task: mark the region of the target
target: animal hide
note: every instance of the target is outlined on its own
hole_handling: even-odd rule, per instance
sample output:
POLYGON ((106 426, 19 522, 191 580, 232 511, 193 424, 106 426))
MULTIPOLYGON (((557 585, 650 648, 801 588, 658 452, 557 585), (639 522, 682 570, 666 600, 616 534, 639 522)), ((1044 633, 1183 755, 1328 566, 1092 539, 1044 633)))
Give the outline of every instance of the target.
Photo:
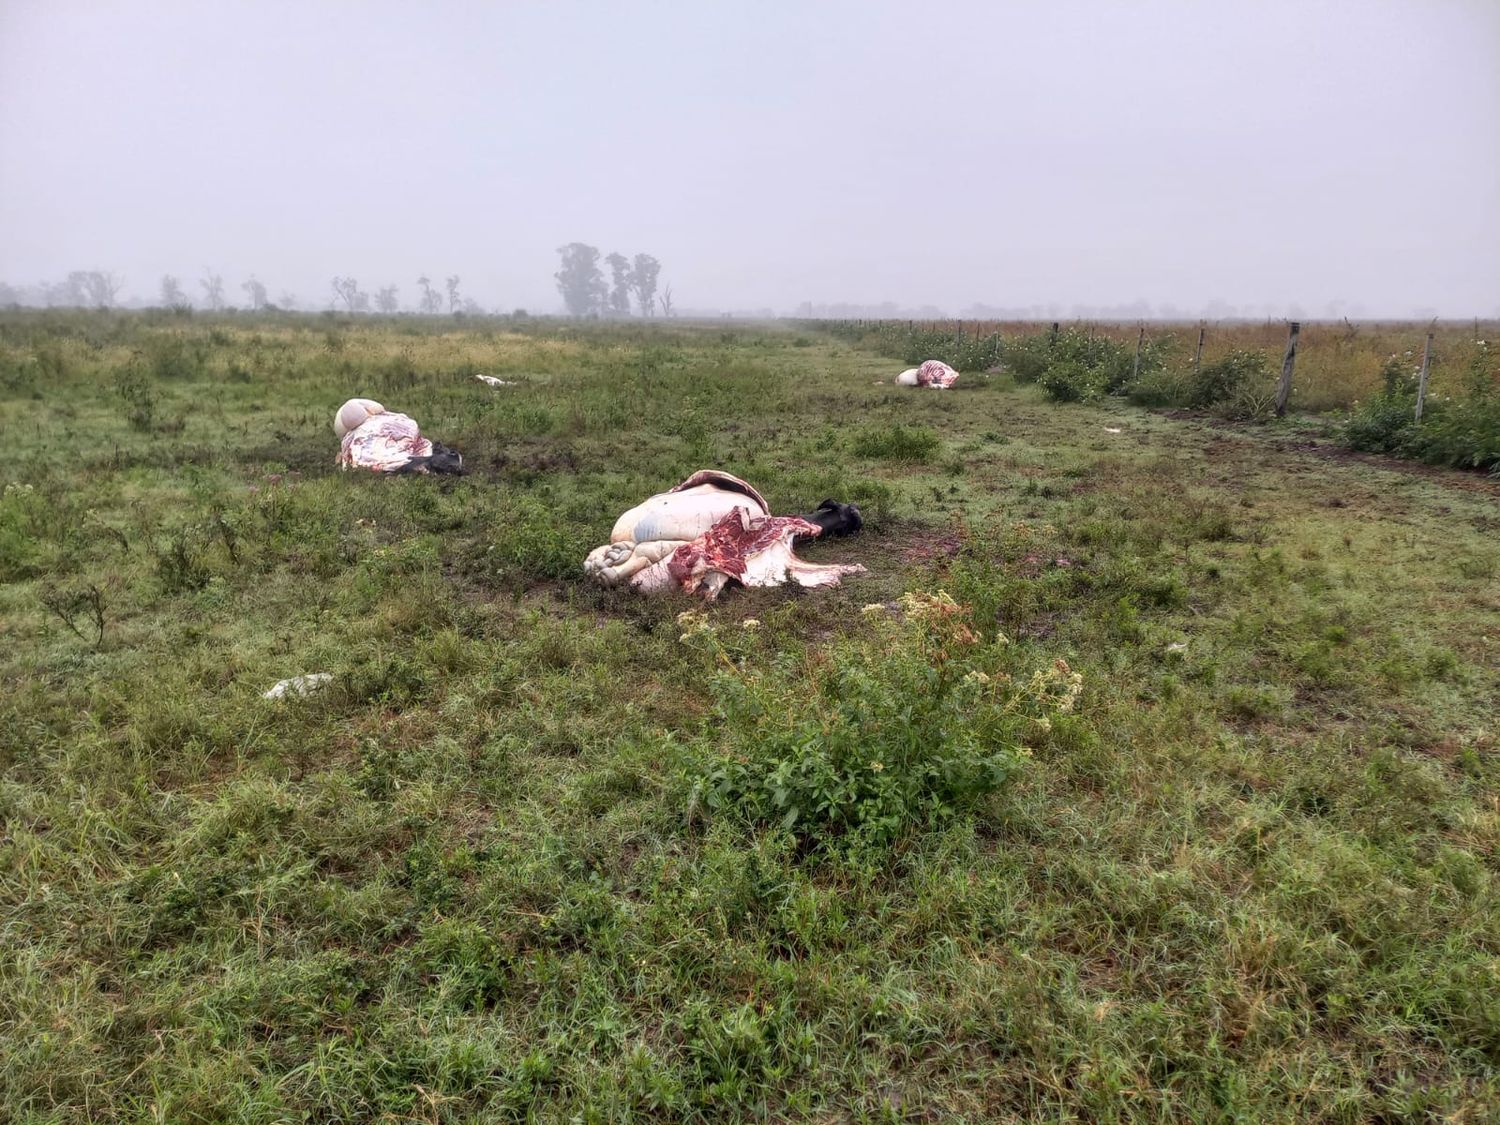
POLYGON ((356 429, 373 416, 384 413, 385 409, 382 404, 370 399, 356 398, 347 401, 339 408, 334 417, 333 426, 336 436, 342 441, 349 431, 356 429))
POLYGON ((899 385, 931 387, 937 389, 947 389, 952 387, 959 378, 959 373, 953 368, 939 360, 928 360, 916 368, 906 370, 897 376, 896 381, 899 385))
POLYGON ((767 503, 752 486, 730 474, 704 469, 666 493, 658 494, 622 515, 611 532, 611 543, 592 552, 584 563, 585 572, 608 587, 627 583, 646 593, 679 588, 712 600, 730 580, 753 586, 771 586, 793 581, 805 586, 835 585, 844 575, 863 572, 863 566, 820 566, 797 559, 792 550, 794 540, 816 538, 824 529, 799 517, 771 517, 767 503))
POLYGON ((416 421, 403 414, 382 411, 343 436, 338 462, 341 466, 361 468, 379 472, 391 472, 403 468, 415 458, 431 457, 433 443, 422 436, 416 421))
POLYGON ((734 509, 712 526, 706 534, 680 546, 669 556, 639 572, 630 584, 643 592, 677 589, 712 600, 732 580, 747 586, 768 587, 794 582, 807 588, 838 584, 844 576, 866 572, 862 564, 822 565, 808 563, 792 554, 793 540, 799 537, 816 537, 822 530, 799 517, 749 516, 743 508, 734 509))
POLYGON ((359 468, 377 472, 429 472, 462 473, 462 459, 456 452, 424 437, 414 419, 403 414, 387 411, 380 403, 367 399, 353 399, 345 403, 335 415, 334 430, 342 442, 337 462, 343 468, 359 468))
POLYGON ((611 533, 611 543, 630 541, 640 543, 666 539, 688 541, 704 533, 728 512, 740 508, 753 515, 769 515, 769 507, 757 490, 741 479, 717 470, 700 470, 667 492, 652 497, 623 514, 617 521, 611 533))

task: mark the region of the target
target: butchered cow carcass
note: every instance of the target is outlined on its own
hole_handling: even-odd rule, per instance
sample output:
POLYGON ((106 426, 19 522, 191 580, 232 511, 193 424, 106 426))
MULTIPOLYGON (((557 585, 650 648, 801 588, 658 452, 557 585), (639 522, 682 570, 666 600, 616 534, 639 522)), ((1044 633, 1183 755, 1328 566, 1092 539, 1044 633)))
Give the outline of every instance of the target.
POLYGON ((622 515, 613 528, 610 543, 591 552, 583 565, 586 573, 608 587, 626 584, 645 593, 678 589, 712 600, 731 581, 748 586, 773 586, 792 582, 809 587, 837 584, 845 576, 865 571, 859 564, 821 565, 805 562, 793 553, 794 544, 824 535, 853 534, 863 524, 858 506, 827 500, 809 517, 772 516, 764 499, 748 482, 718 470, 701 470, 667 492, 656 495, 622 515))
POLYGON ((897 376, 896 383, 900 385, 930 387, 937 389, 947 389, 952 387, 959 378, 959 372, 940 360, 927 360, 918 367, 904 371, 897 376))
POLYGON ((335 414, 333 428, 341 443, 338 463, 343 469, 352 467, 387 473, 430 473, 461 474, 463 470, 461 454, 423 436, 415 420, 404 414, 388 411, 382 404, 370 399, 357 398, 346 401, 335 414))

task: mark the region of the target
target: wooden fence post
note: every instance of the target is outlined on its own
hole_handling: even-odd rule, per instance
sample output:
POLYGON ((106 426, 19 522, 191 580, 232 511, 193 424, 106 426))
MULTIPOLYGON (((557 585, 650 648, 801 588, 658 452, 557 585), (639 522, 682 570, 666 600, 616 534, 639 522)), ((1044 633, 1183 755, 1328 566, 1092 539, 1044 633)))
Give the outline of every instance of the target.
POLYGON ((1196 381, 1201 372, 1201 361, 1204 345, 1206 333, 1206 325, 1202 322, 1200 322, 1197 346, 1195 355, 1194 366, 1194 375, 1196 381))
POLYGON ((1275 413, 1277 417, 1284 417, 1292 389, 1294 364, 1300 327, 1300 323, 1292 320, 1289 324, 1289 335, 1282 370, 1275 401, 1275 413))
POLYGON ((1419 424, 1422 418, 1429 377, 1430 356, 1434 335, 1430 330, 1426 337, 1418 384, 1414 419, 1419 424))
POLYGON ((1132 375, 1132 384, 1138 379, 1139 373, 1141 355, 1145 331, 1144 325, 1141 325, 1139 329, 1137 345, 1135 352, 1132 375))

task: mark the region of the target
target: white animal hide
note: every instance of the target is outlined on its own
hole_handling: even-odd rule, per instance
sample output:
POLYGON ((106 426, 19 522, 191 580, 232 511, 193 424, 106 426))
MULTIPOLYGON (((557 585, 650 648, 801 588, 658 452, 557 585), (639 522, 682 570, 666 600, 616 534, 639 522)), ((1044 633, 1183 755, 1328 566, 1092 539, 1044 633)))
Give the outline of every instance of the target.
POLYGON ((779 585, 791 581, 807 586, 835 584, 845 575, 864 571, 860 565, 818 566, 796 558, 791 549, 796 536, 817 536, 822 528, 798 517, 772 517, 762 496, 745 482, 728 474, 701 470, 669 492, 658 494, 627 512, 615 523, 610 543, 591 552, 584 564, 585 572, 608 587, 625 583, 645 593, 678 588, 711 599, 732 579, 753 586, 779 585))
POLYGON ((403 414, 387 411, 381 405, 370 400, 350 400, 340 410, 335 420, 336 433, 344 425, 338 462, 342 468, 354 467, 380 472, 389 472, 404 467, 414 458, 432 456, 432 442, 422 436, 415 420, 403 414))
POLYGON ((351 431, 365 423, 370 417, 384 413, 385 409, 382 404, 370 399, 356 398, 347 401, 339 408, 334 417, 333 427, 336 435, 341 441, 351 431))

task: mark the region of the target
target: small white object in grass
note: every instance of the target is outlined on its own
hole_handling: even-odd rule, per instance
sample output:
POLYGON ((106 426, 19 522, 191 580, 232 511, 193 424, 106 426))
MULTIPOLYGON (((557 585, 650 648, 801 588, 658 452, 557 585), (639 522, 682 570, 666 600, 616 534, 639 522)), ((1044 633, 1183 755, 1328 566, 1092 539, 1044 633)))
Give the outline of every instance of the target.
POLYGON ((334 678, 331 673, 314 673, 281 680, 263 694, 264 699, 278 699, 291 695, 308 695, 324 686, 334 678))
POLYGON ((1102 427, 1106 433, 1115 434, 1119 434, 1123 432, 1121 428, 1113 427, 1107 427, 1102 427))
POLYGON ((1167 645, 1165 651, 1170 654, 1179 654, 1185 652, 1188 646, 1186 642, 1179 641, 1167 645))
POLYGON ((492 387, 511 386, 517 385, 514 381, 504 380, 494 376, 481 374, 476 374, 474 378, 492 387))

